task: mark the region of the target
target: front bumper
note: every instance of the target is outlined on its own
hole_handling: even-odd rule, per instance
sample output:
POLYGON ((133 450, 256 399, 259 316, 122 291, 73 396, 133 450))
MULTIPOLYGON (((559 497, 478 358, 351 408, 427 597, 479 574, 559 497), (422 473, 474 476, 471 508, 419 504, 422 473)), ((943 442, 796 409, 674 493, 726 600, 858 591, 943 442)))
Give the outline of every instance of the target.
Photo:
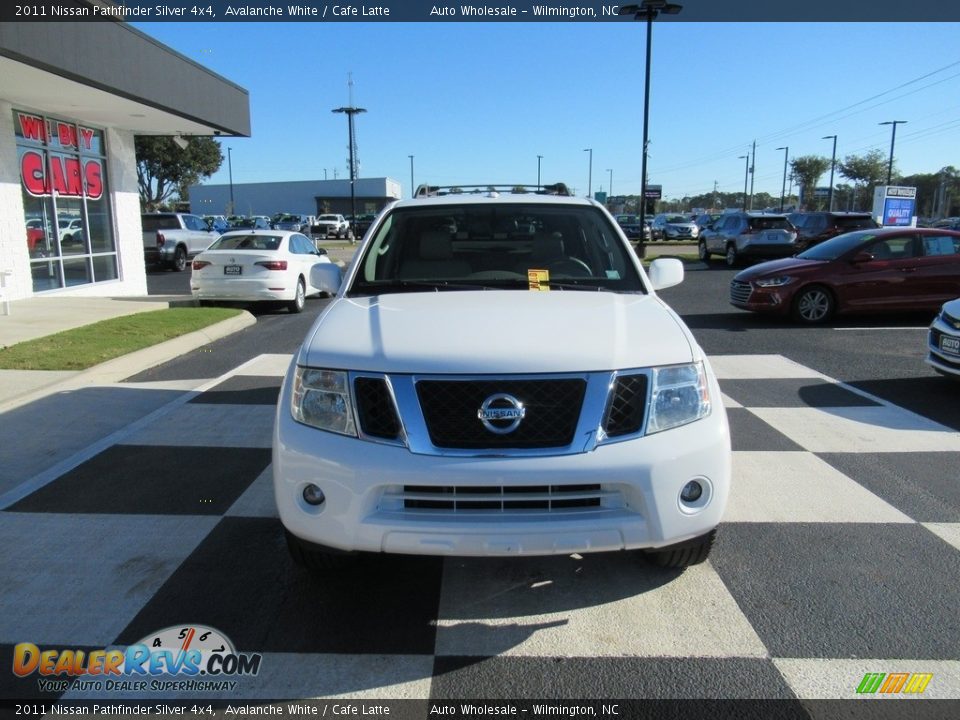
POLYGON ((767 287, 758 287, 748 282, 733 280, 730 287, 730 304, 735 307, 746 310, 771 314, 785 315, 790 311, 794 290, 795 282, 785 286, 767 287))
POLYGON ((955 354, 944 350, 941 346, 941 337, 960 339, 960 330, 950 327, 939 315, 931 325, 928 335, 928 352, 925 362, 939 372, 960 377, 960 353, 955 354))
POLYGON ((542 555, 662 547, 705 534, 719 524, 727 502, 730 479, 730 446, 728 426, 716 380, 710 379, 714 408, 708 417, 682 427, 634 439, 601 445, 589 453, 540 457, 457 457, 413 454, 404 446, 365 441, 322 431, 295 422, 290 415, 290 383, 285 381, 278 405, 273 444, 274 491, 281 522, 293 535, 314 544, 341 550, 453 556, 487 556, 542 555), (550 509, 432 509, 407 505, 403 498, 423 488, 454 488, 467 493, 482 488, 500 487, 507 493, 519 487, 559 488, 586 484, 598 486, 603 499, 597 506, 550 509), (681 489, 694 478, 704 487, 703 497, 691 507, 679 501, 681 489), (327 498, 321 506, 310 506, 301 497, 305 485, 316 484, 327 498))

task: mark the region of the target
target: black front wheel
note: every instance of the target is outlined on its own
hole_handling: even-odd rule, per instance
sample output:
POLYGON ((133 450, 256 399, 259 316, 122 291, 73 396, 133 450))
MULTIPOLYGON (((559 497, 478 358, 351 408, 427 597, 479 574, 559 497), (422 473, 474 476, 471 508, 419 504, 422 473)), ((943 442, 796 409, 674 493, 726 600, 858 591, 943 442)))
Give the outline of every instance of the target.
POLYGON ((704 240, 700 240, 698 243, 698 256, 700 261, 706 264, 709 264, 711 255, 707 248, 706 244, 704 240))
POLYGON ((708 557, 713 545, 716 535, 716 528, 704 535, 677 544, 654 550, 643 551, 647 558, 653 563, 661 567, 680 569, 704 562, 708 557))
POLYGON ((187 256, 186 249, 182 246, 178 246, 175 250, 174 257, 172 263, 172 267, 175 271, 180 272, 184 271, 187 266, 187 256))

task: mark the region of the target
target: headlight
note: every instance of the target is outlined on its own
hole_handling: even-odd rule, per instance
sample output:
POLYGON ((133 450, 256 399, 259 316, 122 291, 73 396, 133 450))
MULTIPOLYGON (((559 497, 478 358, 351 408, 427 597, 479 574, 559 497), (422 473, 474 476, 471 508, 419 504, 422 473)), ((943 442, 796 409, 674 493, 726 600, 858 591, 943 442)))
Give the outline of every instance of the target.
POLYGON ((711 405, 706 375, 702 363, 653 368, 650 416, 648 423, 648 434, 665 430, 692 422, 702 418, 710 413, 711 405))
POLYGON ((298 366, 295 373, 291 401, 291 412, 294 419, 299 422, 320 429, 356 437, 357 433, 350 394, 347 372, 320 369, 304 368, 298 366))
POLYGON ((754 284, 759 287, 779 287, 788 284, 794 280, 794 278, 790 276, 778 276, 770 278, 755 280, 754 284))

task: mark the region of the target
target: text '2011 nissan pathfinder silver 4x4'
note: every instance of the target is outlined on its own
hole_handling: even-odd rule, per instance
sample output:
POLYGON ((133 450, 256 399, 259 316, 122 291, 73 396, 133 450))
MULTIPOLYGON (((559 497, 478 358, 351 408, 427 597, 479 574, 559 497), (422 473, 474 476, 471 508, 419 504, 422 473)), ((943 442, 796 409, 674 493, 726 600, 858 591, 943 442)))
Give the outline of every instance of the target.
POLYGON ((676 259, 655 260, 647 275, 613 217, 597 202, 568 196, 562 183, 543 193, 500 192, 485 185, 479 193, 422 187, 414 199, 396 202, 381 213, 343 279, 336 264, 314 266, 312 284, 336 296, 321 312, 289 367, 278 403, 273 443, 274 494, 293 558, 310 567, 327 567, 346 551, 462 556, 514 556, 642 549, 661 566, 681 567, 705 560, 728 499, 731 472, 729 430, 717 382, 705 355, 684 323, 654 292, 683 281, 683 265, 676 259))

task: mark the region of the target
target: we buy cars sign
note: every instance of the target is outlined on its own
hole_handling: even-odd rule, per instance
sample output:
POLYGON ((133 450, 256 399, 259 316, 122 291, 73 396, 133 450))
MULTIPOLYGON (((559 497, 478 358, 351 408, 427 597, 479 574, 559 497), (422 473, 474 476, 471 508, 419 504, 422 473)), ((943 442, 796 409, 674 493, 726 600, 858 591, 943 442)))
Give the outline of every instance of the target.
MULTIPOLYGON (((49 166, 45 161, 43 151, 22 148, 20 162, 20 174, 24 189, 32 196, 40 197, 55 194, 67 197, 86 197, 93 200, 99 199, 103 192, 103 172, 101 160, 93 158, 81 158, 49 153, 49 166)), ((40 117, 18 112, 18 119, 23 137, 68 149, 92 150, 93 140, 96 131, 69 123, 54 121, 46 121, 40 117)))

